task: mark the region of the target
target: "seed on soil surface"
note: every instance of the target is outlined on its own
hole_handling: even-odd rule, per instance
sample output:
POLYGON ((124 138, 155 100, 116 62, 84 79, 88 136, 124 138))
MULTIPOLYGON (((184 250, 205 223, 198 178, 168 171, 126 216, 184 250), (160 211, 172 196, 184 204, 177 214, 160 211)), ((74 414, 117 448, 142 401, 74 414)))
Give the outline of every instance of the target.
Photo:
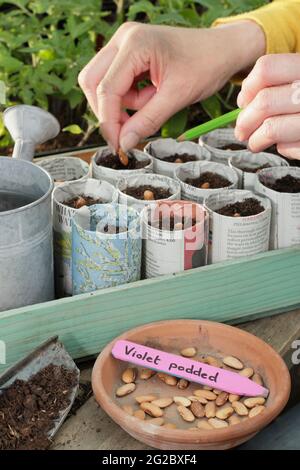
POLYGON ((185 153, 181 154, 175 153, 175 154, 167 156, 166 155, 163 159, 164 162, 175 163, 184 163, 194 161, 198 160, 196 155, 192 155, 185 153))
POLYGON ((129 162, 129 160, 127 154, 120 148, 118 151, 118 155, 119 159, 123 166, 127 167, 129 162))
POLYGON ((162 398, 152 401, 152 402, 154 405, 159 407, 160 408, 165 408, 169 406, 173 403, 173 398, 165 397, 166 398, 162 398))
POLYGON ((247 416, 249 412, 247 408, 242 402, 236 401, 232 403, 232 407, 236 413, 240 416, 247 416))
POLYGON ((232 403, 240 400, 240 396, 235 394, 229 394, 229 402, 232 403))
POLYGON ((148 190, 147 190, 145 191, 144 192, 144 200, 154 200, 154 195, 152 191, 148 190))
POLYGON ((122 397, 127 395, 131 393, 135 390, 136 386, 135 383, 128 383, 130 384, 125 384, 118 388, 116 392, 116 394, 118 397, 122 397))
POLYGON ((244 369, 239 372, 239 376, 240 375, 247 378, 251 378, 253 376, 254 372, 254 370, 252 368, 248 367, 244 369))
POLYGON ((222 406, 228 401, 229 395, 228 393, 224 392, 221 393, 221 394, 217 396, 216 401, 216 405, 218 406, 222 406))
POLYGON ((234 409, 230 406, 224 406, 226 407, 217 410, 216 412, 216 416, 218 419, 225 420, 229 418, 234 412, 234 409))
POLYGON ((204 407, 201 403, 197 402, 192 402, 190 408, 190 409, 196 418, 202 418, 205 416, 205 412, 204 407))
POLYGON ((188 422, 192 422, 195 421, 195 417, 191 411, 187 408, 184 406, 181 405, 177 407, 177 409, 180 415, 184 420, 188 422))
POLYGON ((147 425, 148 423, 156 426, 163 426, 164 424, 164 419, 160 417, 156 417, 158 418, 155 418, 147 420, 147 425))
POLYGON ((258 405, 264 405, 265 401, 265 398, 263 397, 252 397, 244 400, 244 405, 248 408, 253 408, 257 406, 258 405))
POLYGON ((236 415, 232 415, 231 418, 230 416, 228 420, 229 424, 229 425, 233 425, 238 424, 242 422, 240 418, 236 415))
POLYGON ((79 195, 63 202, 63 204, 74 209, 78 209, 84 206, 90 206, 95 204, 99 204, 103 203, 103 200, 99 198, 95 199, 95 198, 89 196, 79 195))
POLYGON ((140 408, 146 413, 151 416, 155 418, 160 417, 164 414, 163 413, 162 409, 157 406, 156 406, 149 402, 143 402, 145 403, 141 403, 140 408))
POLYGON ((189 385, 190 382, 185 379, 179 379, 178 384, 177 382, 177 387, 182 390, 186 389, 189 385))
POLYGON ((259 385, 263 386, 263 382, 262 378, 258 373, 254 373, 254 374, 251 379, 253 380, 251 381, 253 381, 259 385))
POLYGON ((223 420, 221 420, 217 418, 210 418, 208 421, 211 426, 215 429, 219 429, 228 427, 229 426, 227 422, 223 420))
POLYGON ((205 405, 205 414, 206 418, 214 418, 216 415, 216 405, 214 401, 210 402, 205 405))
POLYGON ((199 422, 198 420, 197 426, 199 429, 206 430, 212 430, 213 428, 213 427, 208 421, 204 420, 200 420, 199 422))
POLYGON ((127 414, 132 415, 133 415, 133 410, 132 406, 128 405, 124 405, 122 408, 124 412, 125 411, 127 414))
POLYGON ((177 426, 173 423, 167 423, 162 426, 168 429, 177 429, 177 426))
POLYGON ((212 189, 221 188, 231 186, 232 183, 226 178, 216 173, 209 172, 205 171, 198 177, 187 178, 185 181, 186 184, 199 188, 201 188, 203 184, 207 185, 205 189, 211 188, 212 189))
POLYGON ((192 347, 188 347, 190 348, 186 348, 182 349, 180 353, 182 356, 190 358, 195 356, 197 353, 197 352, 196 348, 192 347))
POLYGON ((122 377, 122 381, 127 384, 134 382, 135 382, 137 376, 137 372, 136 368, 128 368, 123 372, 122 377))
POLYGON ((228 366, 234 369, 240 370, 244 368, 244 367, 243 363, 240 360, 235 357, 231 356, 226 356, 228 357, 223 358, 223 363, 228 366))
POLYGON ((217 396, 216 394, 215 394, 211 391, 200 389, 194 391, 194 395, 198 397, 202 397, 206 399, 207 400, 216 400, 217 396))
POLYGON ((173 386, 177 385, 177 381, 176 377, 168 375, 164 373, 159 373, 158 372, 157 377, 166 384, 172 386, 173 386))
POLYGON ((175 161, 176 164, 180 164, 184 162, 179 158, 178 157, 175 161))
POLYGON ((226 206, 219 208, 216 212, 221 215, 231 217, 235 217, 237 213, 239 217, 243 217, 256 215, 264 211, 264 207, 260 201, 254 198, 249 198, 230 204, 224 205, 226 206))
POLYGON ((143 380, 147 380, 151 378, 156 372, 150 369, 141 369, 139 376, 139 378, 143 380))
POLYGON ((145 418, 145 413, 144 411, 140 409, 141 410, 136 410, 133 415, 135 416, 133 417, 139 418, 137 419, 144 420, 145 418))
POLYGON ((186 397, 179 396, 175 396, 174 395, 173 400, 176 405, 181 405, 185 407, 187 407, 191 405, 191 401, 186 397))
POLYGON ((145 395, 137 396, 136 395, 135 400, 140 404, 144 402, 151 402, 159 398, 155 395, 152 395, 148 394, 150 395, 145 395))
POLYGON ((248 418, 252 418, 258 415, 264 411, 265 410, 265 406, 260 405, 258 406, 257 406, 251 409, 248 416, 250 417, 248 418))
POLYGON ((200 188, 203 189, 209 189, 210 187, 210 183, 209 182, 205 182, 201 184, 200 188))
POLYGON ((234 217, 241 217, 240 213, 237 213, 237 211, 234 215, 234 217))

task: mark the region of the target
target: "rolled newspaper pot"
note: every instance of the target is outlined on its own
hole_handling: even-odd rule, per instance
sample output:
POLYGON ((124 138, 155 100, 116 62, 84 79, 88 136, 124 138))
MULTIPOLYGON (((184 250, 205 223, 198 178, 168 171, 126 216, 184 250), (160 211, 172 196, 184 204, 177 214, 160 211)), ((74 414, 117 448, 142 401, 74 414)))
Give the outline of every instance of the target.
POLYGON ((257 172, 262 169, 272 167, 289 166, 285 159, 280 157, 266 152, 254 153, 247 151, 243 151, 237 152, 235 156, 230 157, 229 162, 229 166, 235 170, 238 176, 239 182, 239 188, 243 189, 254 190, 257 177, 257 172))
POLYGON ((269 168, 261 170, 257 173, 257 179, 255 187, 256 192, 268 197, 271 200, 272 206, 271 242, 270 245, 272 249, 276 249, 285 248, 300 244, 300 168, 292 167, 278 167, 274 168, 269 168))
POLYGON ((234 170, 225 165, 213 162, 190 162, 192 163, 187 163, 179 167, 175 171, 175 179, 179 181, 181 186, 181 198, 184 200, 190 200, 202 204, 205 198, 212 193, 215 193, 225 189, 233 189, 238 187, 238 176, 234 170), (205 176, 207 173, 217 175, 221 177, 220 184, 227 185, 216 188, 212 188, 208 182, 201 183, 201 187, 197 187, 190 184, 193 179, 202 178, 203 173, 205 176))
POLYGON ((93 178, 105 180, 116 186, 119 179, 126 178, 130 176, 153 172, 153 161, 151 157, 142 151, 134 149, 129 152, 134 158, 135 163, 134 163, 137 168, 133 169, 126 168, 125 166, 123 170, 121 165, 118 165, 119 161, 117 156, 115 156, 116 160, 117 158, 116 165, 118 169, 111 168, 108 166, 110 162, 109 158, 112 154, 111 150, 107 147, 100 147, 96 154, 92 158, 91 166, 93 178))
POLYGON ((225 128, 223 129, 218 129, 210 132, 199 138, 199 144, 209 150, 211 156, 211 160, 218 163, 228 164, 229 158, 235 155, 236 152, 247 149, 247 142, 242 142, 238 141, 235 137, 233 128, 225 128))
POLYGON ((76 157, 68 157, 58 156, 56 157, 44 158, 37 161, 37 165, 38 165, 45 169, 52 177, 56 186, 57 186, 65 182, 68 182, 82 180, 89 178, 89 164, 80 158, 76 157))
POLYGON ((141 253, 142 245, 139 213, 132 208, 116 204, 106 204, 81 208, 73 218, 72 233, 72 267, 73 295, 84 293, 140 280, 141 268, 141 253))
POLYGON ((87 180, 64 183, 54 189, 52 199, 53 224, 54 234, 54 250, 55 270, 56 292, 59 297, 72 295, 72 262, 71 258, 72 252, 72 218, 84 203, 95 204, 117 202, 118 195, 116 188, 107 182, 93 179, 87 179, 87 180))
POLYGON ((206 212, 202 206, 195 203, 184 201, 160 201, 155 205, 144 208, 141 215, 142 221, 143 247, 143 270, 145 278, 151 278, 166 274, 171 274, 198 267, 203 266, 207 263, 208 219, 206 212))
POLYGON ((141 211, 146 206, 155 204, 159 200, 171 200, 180 199, 180 183, 166 176, 151 174, 143 174, 136 176, 131 176, 118 182, 117 187, 119 195, 119 203, 134 207, 137 211, 141 211))
POLYGON ((171 177, 174 177, 174 171, 178 165, 186 163, 188 161, 193 161, 187 157, 194 157, 194 161, 197 161, 210 160, 210 152, 204 147, 192 142, 177 142, 175 139, 167 138, 165 139, 158 139, 152 142, 149 142, 144 149, 145 152, 153 157, 153 169, 155 173, 171 177), (176 157, 174 161, 168 161, 174 157, 175 155, 176 157))
POLYGON ((205 201, 205 208, 208 210, 210 218, 209 255, 209 263, 211 264, 240 257, 254 255, 269 250, 271 214, 271 204, 268 199, 257 195, 250 191, 242 190, 234 190, 232 191, 224 191, 208 196, 205 201), (254 215, 246 215, 251 213, 254 215))

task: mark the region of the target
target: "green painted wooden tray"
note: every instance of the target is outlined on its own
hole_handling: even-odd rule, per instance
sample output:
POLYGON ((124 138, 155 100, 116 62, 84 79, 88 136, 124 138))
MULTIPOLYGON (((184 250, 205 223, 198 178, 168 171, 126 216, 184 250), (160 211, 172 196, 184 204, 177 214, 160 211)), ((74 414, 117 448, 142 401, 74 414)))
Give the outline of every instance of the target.
POLYGON ((300 247, 266 253, 252 257, 222 263, 195 269, 179 274, 141 281, 88 294, 81 295, 0 313, 0 339, 6 343, 7 358, 6 365, 0 365, 0 371, 6 368, 50 337, 58 334, 73 358, 80 358, 98 353, 109 341, 122 332, 135 326, 159 320, 181 318, 206 319, 234 323, 241 322, 250 319, 272 315, 300 306, 300 247))

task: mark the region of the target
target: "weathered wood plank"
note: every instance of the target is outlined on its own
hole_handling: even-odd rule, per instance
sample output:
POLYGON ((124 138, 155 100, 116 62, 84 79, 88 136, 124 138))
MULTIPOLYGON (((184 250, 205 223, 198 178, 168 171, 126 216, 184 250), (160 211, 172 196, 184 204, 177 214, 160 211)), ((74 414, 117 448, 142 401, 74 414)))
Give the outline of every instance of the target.
MULTIPOLYGON (((292 248, 267 253, 249 258, 236 260, 196 269, 172 276, 166 276, 82 295, 0 313, 0 339, 6 342, 7 350, 7 367, 29 352, 49 337, 58 334, 72 356, 77 358, 95 354, 109 341, 122 332, 135 326, 158 320, 180 318, 208 319, 225 322, 237 322, 255 315, 261 317, 300 306, 299 280, 300 276, 300 248, 292 248)), ((0 366, 0 372, 4 370, 4 366, 0 366)))

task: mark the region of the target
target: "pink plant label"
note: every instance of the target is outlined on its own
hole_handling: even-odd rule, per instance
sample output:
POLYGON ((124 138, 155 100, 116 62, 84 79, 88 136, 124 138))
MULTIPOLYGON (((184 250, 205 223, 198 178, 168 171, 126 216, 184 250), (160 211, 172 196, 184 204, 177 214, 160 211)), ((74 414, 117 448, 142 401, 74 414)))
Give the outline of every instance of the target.
POLYGON ((197 383, 242 396, 260 396, 267 397, 269 393, 268 389, 263 387, 249 379, 234 372, 215 367, 187 358, 124 340, 119 340, 114 345, 112 351, 112 355, 117 359, 128 362, 146 368, 165 373, 197 383))

